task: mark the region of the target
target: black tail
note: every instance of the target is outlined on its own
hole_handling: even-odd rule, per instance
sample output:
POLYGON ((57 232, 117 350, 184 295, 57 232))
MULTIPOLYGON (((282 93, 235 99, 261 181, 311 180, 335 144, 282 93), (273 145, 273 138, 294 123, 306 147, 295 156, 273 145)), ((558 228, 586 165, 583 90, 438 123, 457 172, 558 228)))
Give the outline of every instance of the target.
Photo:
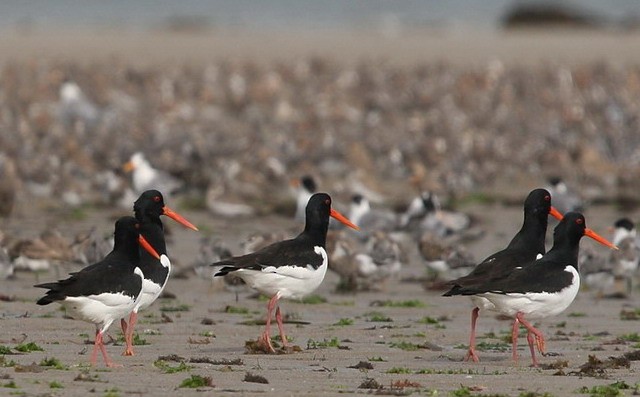
POLYGON ((57 283, 45 283, 43 284, 34 285, 34 287, 41 288, 49 289, 44 297, 40 298, 36 303, 39 305, 47 305, 53 302, 63 300, 67 297, 59 292, 58 289, 60 285, 57 283))
POLYGON ((233 261, 225 260, 221 260, 223 261, 216 262, 210 265, 214 268, 213 271, 213 277, 222 276, 239 269, 238 268, 234 266, 234 262, 233 261))

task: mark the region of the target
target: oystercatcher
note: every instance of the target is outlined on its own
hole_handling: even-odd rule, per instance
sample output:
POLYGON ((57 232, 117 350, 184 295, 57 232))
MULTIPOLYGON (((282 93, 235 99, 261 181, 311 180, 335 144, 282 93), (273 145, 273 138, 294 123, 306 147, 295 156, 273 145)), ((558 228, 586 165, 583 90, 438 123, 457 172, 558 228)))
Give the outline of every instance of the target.
POLYGON ((475 295, 485 298, 494 306, 493 310, 515 318, 512 330, 513 360, 517 362, 517 344, 519 323, 522 323, 528 330, 527 338, 534 368, 538 364, 535 355, 534 340, 539 351, 543 354, 545 349, 544 335, 524 318, 538 319, 559 314, 571 304, 579 291, 580 277, 578 269, 579 240, 586 235, 611 248, 617 249, 616 246, 586 227, 585 216, 576 212, 568 212, 554 230, 554 241, 552 249, 537 260, 514 268, 507 276, 471 286, 457 288, 456 294, 465 295, 475 295))
POLYGON ((128 216, 120 218, 115 224, 114 248, 103 260, 84 268, 80 272, 71 273, 69 278, 55 282, 35 285, 35 287, 49 289, 44 296, 37 301, 37 305, 45 305, 59 300, 74 317, 95 324, 96 332, 94 347, 91 359, 92 366, 96 364, 97 350, 101 350, 105 363, 109 367, 117 366, 108 358, 102 337, 113 321, 126 315, 139 303, 141 296, 143 274, 139 266, 140 262, 140 251, 138 244, 142 246, 152 257, 159 258, 158 254, 139 232, 139 224, 135 218, 128 216))
MULTIPOLYGON (((315 290, 323 281, 328 265, 328 257, 325 249, 329 218, 332 217, 346 225, 357 230, 359 228, 337 211, 331 208, 331 197, 325 193, 315 193, 309 200, 306 207, 306 222, 304 231, 295 238, 274 243, 252 253, 213 263, 214 268, 213 277, 222 276, 231 273, 243 279, 249 286, 271 297, 267 307, 267 314, 265 331, 257 342, 270 352, 275 352, 270 339, 270 327, 271 315, 280 298, 288 298, 299 299, 315 290)), ((286 349, 287 342, 283 327, 281 311, 278 305, 275 315, 283 345, 286 349)))
MULTIPOLYGON (((492 281, 502 279, 516 268, 532 261, 545 253, 545 240, 549 214, 558 219, 562 219, 562 215, 551 205, 551 195, 546 189, 535 189, 529 193, 524 203, 524 220, 521 228, 505 249, 489 256, 479 264, 467 275, 451 281, 447 284, 452 287, 444 296, 460 295, 462 289, 484 284, 492 281)), ((477 320, 480 310, 494 310, 493 304, 487 299, 477 296, 472 296, 472 300, 475 306, 471 314, 471 330, 469 348, 464 361, 471 359, 475 362, 480 361, 475 349, 475 332, 477 320)))
POLYGON ((140 225, 140 234, 144 236, 160 255, 159 259, 141 252, 140 268, 144 275, 140 302, 131 312, 128 323, 122 317, 121 324, 122 330, 125 337, 126 347, 123 355, 133 355, 133 333, 138 311, 149 307, 158 297, 162 292, 168 280, 171 269, 171 263, 167 255, 163 226, 160 219, 160 215, 166 215, 186 227, 197 231, 198 229, 183 217, 165 205, 163 195, 158 190, 148 190, 143 193, 134 204, 134 214, 140 225))

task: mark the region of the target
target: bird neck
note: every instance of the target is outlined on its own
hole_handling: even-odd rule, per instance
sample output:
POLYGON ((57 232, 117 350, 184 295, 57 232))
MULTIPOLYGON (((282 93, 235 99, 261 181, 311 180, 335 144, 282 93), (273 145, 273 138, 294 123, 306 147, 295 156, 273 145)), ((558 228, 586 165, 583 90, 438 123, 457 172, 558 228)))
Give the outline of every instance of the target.
POLYGON ((545 258, 552 259, 554 264, 556 263, 564 268, 569 264, 578 270, 579 241, 571 241, 571 239, 563 239, 560 241, 555 241, 553 246, 545 256, 545 258))
MULTIPOLYGON (((158 221, 156 222, 145 218, 140 227, 140 233, 156 251, 158 254, 162 255, 167 253, 165 240, 164 235, 163 227, 161 222, 158 217, 158 221)), ((153 258, 154 262, 158 260, 149 254, 146 250, 142 250, 142 257, 146 257, 153 258)))
POLYGON ((544 218, 525 214, 523 224, 521 229, 511 241, 508 247, 511 248, 520 248, 534 251, 541 254, 545 254, 545 244, 547 224, 547 216, 545 213, 544 218))
POLYGON ((320 228, 316 227, 310 227, 307 225, 301 235, 314 246, 320 246, 324 248, 326 245, 326 239, 328 228, 328 221, 327 224, 320 228))

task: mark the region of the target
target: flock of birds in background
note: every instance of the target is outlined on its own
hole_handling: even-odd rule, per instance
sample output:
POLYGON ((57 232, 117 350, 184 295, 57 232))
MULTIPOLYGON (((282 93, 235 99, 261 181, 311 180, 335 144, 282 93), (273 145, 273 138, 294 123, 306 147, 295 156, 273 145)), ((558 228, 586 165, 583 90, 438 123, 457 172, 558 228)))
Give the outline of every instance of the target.
MULTIPOLYGON (((287 240, 284 232, 253 236, 246 242, 244 256, 235 256, 215 239, 204 238, 199 257, 186 270, 208 277, 218 276, 235 285, 238 279, 271 297, 267 307, 267 325, 259 341, 266 351, 272 351, 269 326, 274 310, 282 341, 286 342, 278 300, 282 298, 297 298, 310 293, 320 285, 328 268, 341 277, 339 288, 350 291, 379 289, 408 263, 408 247, 416 247, 429 275, 429 288, 446 289, 445 295, 471 296, 475 304, 467 359, 479 361, 475 346, 475 326, 479 313, 486 310, 499 312, 514 317, 513 356, 516 360, 517 326, 522 323, 527 329, 532 362, 537 365, 534 349, 545 352, 544 336, 526 320, 556 314, 565 309, 575 298, 580 279, 601 296, 611 292, 629 296, 637 285, 640 250, 634 223, 629 218, 615 221, 611 245, 587 229, 584 218, 575 211, 582 211, 582 202, 571 194, 561 179, 552 179, 544 191, 533 190, 524 205, 525 220, 522 229, 505 250, 478 261, 465 250, 465 242, 482 237, 483 232, 466 214, 445 210, 434 193, 424 192, 408 202, 404 211, 398 212, 376 207, 378 198, 374 192, 365 190, 353 195, 345 218, 331 207, 331 198, 319 192, 313 177, 301 177, 295 192, 296 208, 295 219, 306 224, 304 231, 295 239, 287 240), (528 285, 533 291, 521 290, 523 278, 531 279, 529 272, 557 259, 558 251, 566 259, 550 278, 567 282, 551 291, 543 279, 528 285), (556 228, 553 248, 545 254, 544 239, 551 203, 565 216, 556 228), (583 235, 597 238, 601 243, 620 248, 604 254, 589 245, 577 251, 577 243, 583 235), (517 237, 531 233, 527 226, 527 218, 545 206, 550 206, 536 225, 536 237, 517 237), (534 304, 528 313, 518 309, 523 299, 534 304), (543 197, 528 210, 531 195, 543 197), (567 264, 580 269, 580 275, 565 268, 567 264), (575 249, 576 258, 566 251, 566 244, 575 249), (503 256, 510 259, 500 266, 496 266, 503 256), (513 249, 527 251, 514 253, 513 249)), ((124 168, 132 174, 131 185, 117 198, 124 209, 134 204, 135 218, 123 217, 116 222, 113 241, 104 239, 100 231, 92 231, 70 242, 57 231, 45 231, 38 239, 13 239, 11 235, 0 238, 0 276, 11 277, 15 270, 44 270, 50 267, 51 261, 78 262, 89 266, 56 283, 38 284, 48 291, 38 304, 62 301, 72 314, 96 324, 96 336, 92 361, 95 365, 98 349, 108 366, 116 365, 108 358, 101 337, 113 321, 120 319, 126 344, 125 355, 133 354, 132 338, 138 311, 148 307, 161 294, 171 271, 160 216, 167 215, 193 230, 193 225, 164 205, 163 191, 169 198, 185 184, 179 179, 153 167, 141 152, 135 152, 124 168), (125 271, 129 281, 120 291, 109 291, 119 272, 113 272, 114 266, 125 271)), ((88 125, 97 119, 99 110, 87 100, 74 82, 62 84, 61 93, 65 113, 61 116, 72 120, 82 119, 88 125)), ((227 217, 256 215, 256 209, 244 202, 218 200, 221 193, 213 188, 207 191, 207 207, 215 214, 227 217)), ((106 185, 120 185, 114 174, 96 175, 106 185)), ((69 190, 63 200, 68 203, 77 203, 82 200, 69 190)), ((0 153, 0 164, 6 174, 10 162, 0 153)), ((40 185, 31 180, 30 190, 37 191, 40 185)), ((273 163, 269 170, 279 169, 273 163)))

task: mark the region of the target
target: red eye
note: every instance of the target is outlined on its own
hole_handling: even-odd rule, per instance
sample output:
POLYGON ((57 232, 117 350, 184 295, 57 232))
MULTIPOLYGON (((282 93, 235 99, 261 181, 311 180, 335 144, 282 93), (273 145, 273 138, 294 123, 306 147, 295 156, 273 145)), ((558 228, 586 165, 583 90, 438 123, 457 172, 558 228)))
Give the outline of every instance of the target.
POLYGON ((576 222, 576 224, 581 225, 583 223, 583 219, 577 219, 576 222))
POLYGON ((325 202, 326 205, 331 205, 331 200, 330 199, 326 199, 325 202))
POLYGON ((544 197, 545 201, 550 201, 551 199, 551 197, 547 195, 547 196, 544 197))
POLYGON ((160 196, 154 196, 153 200, 156 202, 160 202, 161 199, 160 196))

